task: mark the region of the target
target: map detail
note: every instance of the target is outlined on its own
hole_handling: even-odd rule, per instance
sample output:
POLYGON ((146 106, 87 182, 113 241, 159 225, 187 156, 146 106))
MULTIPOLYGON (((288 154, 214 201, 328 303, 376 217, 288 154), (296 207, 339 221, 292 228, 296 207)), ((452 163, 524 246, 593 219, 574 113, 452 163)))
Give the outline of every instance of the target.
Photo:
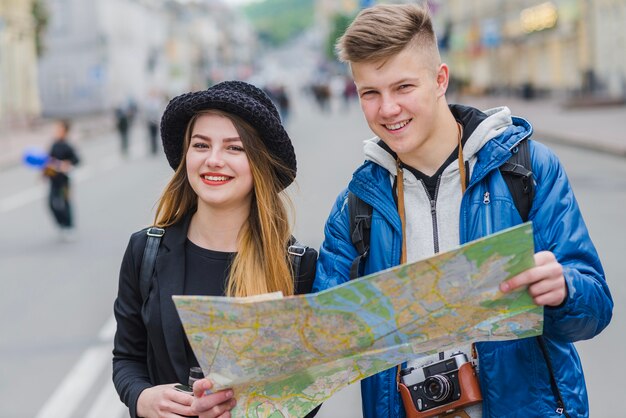
POLYGON ((232 413, 233 417, 302 417, 333 394, 350 384, 406 361, 476 341, 510 340, 540 335, 543 329, 543 308, 535 305, 525 290, 504 294, 499 291, 499 284, 534 265, 532 223, 527 223, 466 244, 454 250, 357 279, 315 294, 281 297, 281 293, 249 298, 182 296, 173 297, 187 336, 202 369, 218 388, 233 388, 238 402, 232 413))

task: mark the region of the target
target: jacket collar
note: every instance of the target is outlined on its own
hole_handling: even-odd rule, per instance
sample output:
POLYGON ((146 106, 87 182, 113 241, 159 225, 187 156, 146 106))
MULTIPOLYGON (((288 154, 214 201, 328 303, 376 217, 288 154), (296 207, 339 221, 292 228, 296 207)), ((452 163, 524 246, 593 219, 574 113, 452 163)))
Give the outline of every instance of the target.
POLYGON ((182 221, 166 229, 161 248, 156 261, 156 278, 159 288, 159 293, 162 325, 166 347, 172 364, 180 382, 186 382, 188 369, 186 371, 187 357, 184 341, 186 337, 173 301, 171 296, 183 294, 185 282, 185 244, 187 237, 187 233, 192 214, 188 214, 182 221))

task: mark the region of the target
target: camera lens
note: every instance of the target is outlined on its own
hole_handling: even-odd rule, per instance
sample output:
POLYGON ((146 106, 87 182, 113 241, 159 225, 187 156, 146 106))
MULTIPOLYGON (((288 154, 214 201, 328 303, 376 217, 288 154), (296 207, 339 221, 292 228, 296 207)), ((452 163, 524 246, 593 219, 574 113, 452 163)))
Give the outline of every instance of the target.
POLYGON ((448 398, 451 392, 452 386, 449 380, 446 376, 438 375, 434 375, 429 377, 424 380, 424 396, 428 399, 432 401, 439 402, 448 398))
POLYGON ((192 387, 194 382, 203 378, 204 378, 203 370, 199 367, 191 367, 190 369, 188 383, 189 386, 192 387))

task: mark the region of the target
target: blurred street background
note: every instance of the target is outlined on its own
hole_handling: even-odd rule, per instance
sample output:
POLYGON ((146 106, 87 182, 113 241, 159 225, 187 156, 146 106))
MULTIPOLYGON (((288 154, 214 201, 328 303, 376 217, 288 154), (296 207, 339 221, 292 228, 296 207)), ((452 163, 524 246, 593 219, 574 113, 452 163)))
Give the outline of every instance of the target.
MULTIPOLYGON (((242 79, 266 89, 279 107, 298 156, 298 183, 289 190, 296 207, 296 237, 310 246, 320 247, 323 225, 335 198, 363 158, 361 142, 372 135, 363 118, 346 68, 335 60, 331 46, 359 10, 377 1, 333 0, 0 0, 0 418, 122 418, 128 416, 111 383, 112 315, 121 258, 131 233, 151 224, 158 196, 172 173, 159 146, 153 154, 148 130, 171 97, 228 79, 242 79), (73 122, 69 137, 83 161, 72 174, 77 230, 72 240, 61 240, 46 206, 48 185, 39 171, 23 162, 25 152, 47 152, 53 139, 53 121, 63 117, 73 122), (122 154, 118 129, 122 116, 129 127, 129 150, 122 154)), ((626 190, 626 0, 431 0, 426 2, 433 16, 444 61, 451 66, 452 81, 447 99, 484 109, 504 105, 534 125, 534 138, 553 147, 565 165, 592 237, 598 249, 615 302, 614 317, 609 327, 595 339, 577 343, 587 380, 592 417, 624 417, 619 405, 626 368, 622 360, 626 337, 626 291, 624 253, 626 190)), ((358 383, 340 391, 322 406, 319 418, 361 418, 358 383)))

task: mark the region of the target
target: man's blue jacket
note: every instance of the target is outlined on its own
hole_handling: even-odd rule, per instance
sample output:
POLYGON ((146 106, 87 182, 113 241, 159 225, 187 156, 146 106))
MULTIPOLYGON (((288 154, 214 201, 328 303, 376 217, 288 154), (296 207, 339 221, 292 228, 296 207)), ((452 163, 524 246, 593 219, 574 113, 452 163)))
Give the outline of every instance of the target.
MULTIPOLYGON (((588 232, 566 175, 556 156, 544 145, 530 140, 532 168, 536 182, 535 195, 529 218, 533 223, 535 251, 552 251, 563 266, 568 292, 565 302, 560 307, 546 307, 544 311, 544 336, 556 379, 567 413, 571 417, 585 417, 589 416, 587 394, 581 363, 573 342, 593 338, 609 324, 612 314, 613 303, 599 258, 588 232)), ((480 365, 479 379, 483 398, 483 417, 558 417, 556 396, 551 386, 549 372, 536 337, 512 341, 476 343, 480 365)), ((513 117, 513 124, 500 135, 486 143, 480 151, 467 189, 462 199, 460 213, 460 243, 471 241, 522 222, 506 184, 498 169, 511 155, 511 150, 523 139, 531 135, 532 129, 528 122, 513 117)), ((373 273, 399 264, 402 238, 400 220, 394 200, 388 171, 371 161, 366 161, 354 174, 348 189, 373 207, 369 254, 365 266, 365 274, 373 273)), ((320 250, 314 292, 348 282, 351 263, 358 255, 350 239, 346 189, 338 197, 325 226, 325 239, 320 250)), ((389 418, 404 417, 405 413, 396 385, 396 369, 392 368, 361 381, 363 414, 365 418, 389 418)))

